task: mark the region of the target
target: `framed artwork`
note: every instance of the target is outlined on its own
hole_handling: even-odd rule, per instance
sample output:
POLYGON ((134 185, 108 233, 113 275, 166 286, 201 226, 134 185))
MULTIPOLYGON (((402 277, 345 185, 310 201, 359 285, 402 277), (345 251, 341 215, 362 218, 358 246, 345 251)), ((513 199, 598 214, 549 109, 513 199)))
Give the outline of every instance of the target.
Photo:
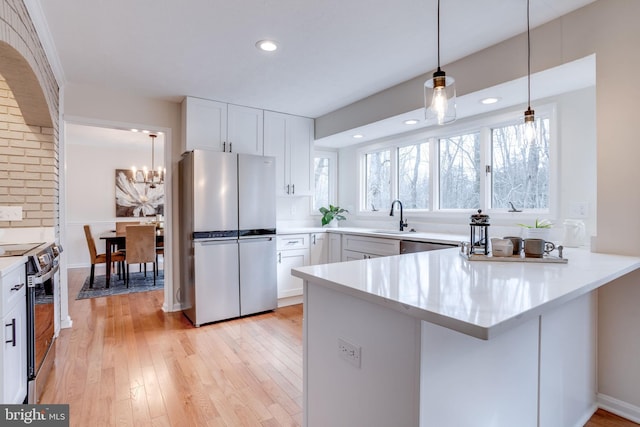
POLYGON ((143 181, 142 171, 137 171, 138 177, 134 178, 132 169, 115 169, 115 189, 116 217, 142 217, 155 216, 159 214, 164 215, 164 183, 156 183, 154 188, 143 181))

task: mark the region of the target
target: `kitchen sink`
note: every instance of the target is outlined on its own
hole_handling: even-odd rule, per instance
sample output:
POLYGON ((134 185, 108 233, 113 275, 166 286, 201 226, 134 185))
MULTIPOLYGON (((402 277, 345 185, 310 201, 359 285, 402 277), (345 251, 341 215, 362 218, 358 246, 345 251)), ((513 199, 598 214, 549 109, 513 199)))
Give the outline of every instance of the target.
POLYGON ((405 234, 412 233, 412 231, 407 231, 409 230, 404 231, 394 230, 373 230, 372 233, 383 234, 405 234))

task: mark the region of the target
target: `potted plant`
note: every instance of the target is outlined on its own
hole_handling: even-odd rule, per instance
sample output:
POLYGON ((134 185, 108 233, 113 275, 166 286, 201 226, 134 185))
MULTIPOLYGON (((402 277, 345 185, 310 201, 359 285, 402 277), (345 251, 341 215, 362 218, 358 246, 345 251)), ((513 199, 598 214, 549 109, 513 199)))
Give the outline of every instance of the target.
POLYGON ((347 220, 343 213, 348 213, 348 211, 339 207, 340 206, 329 205, 329 208, 323 207, 319 209, 322 215, 322 226, 330 225, 331 226, 337 226, 338 222, 342 220, 347 220))
POLYGON ((546 219, 540 220, 536 219, 534 225, 522 224, 517 224, 524 228, 523 238, 538 238, 546 240, 550 239, 549 238, 549 233, 552 226, 552 222, 546 219))

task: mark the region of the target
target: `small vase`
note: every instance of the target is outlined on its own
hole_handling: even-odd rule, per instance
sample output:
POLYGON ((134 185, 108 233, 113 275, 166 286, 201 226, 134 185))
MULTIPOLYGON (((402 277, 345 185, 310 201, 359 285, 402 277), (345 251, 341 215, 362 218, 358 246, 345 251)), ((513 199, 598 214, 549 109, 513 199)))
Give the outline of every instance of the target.
POLYGON ((524 239, 529 238, 533 238, 542 239, 546 241, 550 240, 549 239, 550 231, 548 228, 526 228, 523 233, 523 237, 524 239))
POLYGON ((323 227, 330 228, 334 228, 338 227, 338 223, 339 221, 335 219, 334 219, 331 221, 323 227))

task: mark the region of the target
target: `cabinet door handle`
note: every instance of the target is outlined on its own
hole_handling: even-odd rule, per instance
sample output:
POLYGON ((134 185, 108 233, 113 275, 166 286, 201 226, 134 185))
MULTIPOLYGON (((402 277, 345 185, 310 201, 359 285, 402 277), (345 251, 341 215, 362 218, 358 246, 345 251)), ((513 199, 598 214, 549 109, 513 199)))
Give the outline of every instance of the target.
POLYGON ((290 194, 290 186, 291 185, 287 184, 286 189, 286 194, 290 194))
POLYGON ((15 347, 16 345, 16 320, 17 319, 13 318, 11 323, 5 324, 6 328, 7 327, 11 326, 12 332, 12 338, 8 340, 5 341, 5 343, 12 343, 12 346, 15 347))
POLYGON ((292 184, 292 194, 295 194, 295 184, 292 184))
POLYGON ((281 264, 281 252, 279 252, 278 255, 278 264, 281 264))
POLYGON ((316 245, 316 236, 314 233, 313 238, 313 245, 316 245))
POLYGON ((10 290, 11 291, 19 291, 25 285, 24 283, 20 283, 13 286, 10 290))
POLYGON ((232 142, 230 142, 229 145, 229 153, 232 153, 232 142))
POLYGON ((227 142, 223 141, 223 152, 226 152, 226 143, 227 142))

